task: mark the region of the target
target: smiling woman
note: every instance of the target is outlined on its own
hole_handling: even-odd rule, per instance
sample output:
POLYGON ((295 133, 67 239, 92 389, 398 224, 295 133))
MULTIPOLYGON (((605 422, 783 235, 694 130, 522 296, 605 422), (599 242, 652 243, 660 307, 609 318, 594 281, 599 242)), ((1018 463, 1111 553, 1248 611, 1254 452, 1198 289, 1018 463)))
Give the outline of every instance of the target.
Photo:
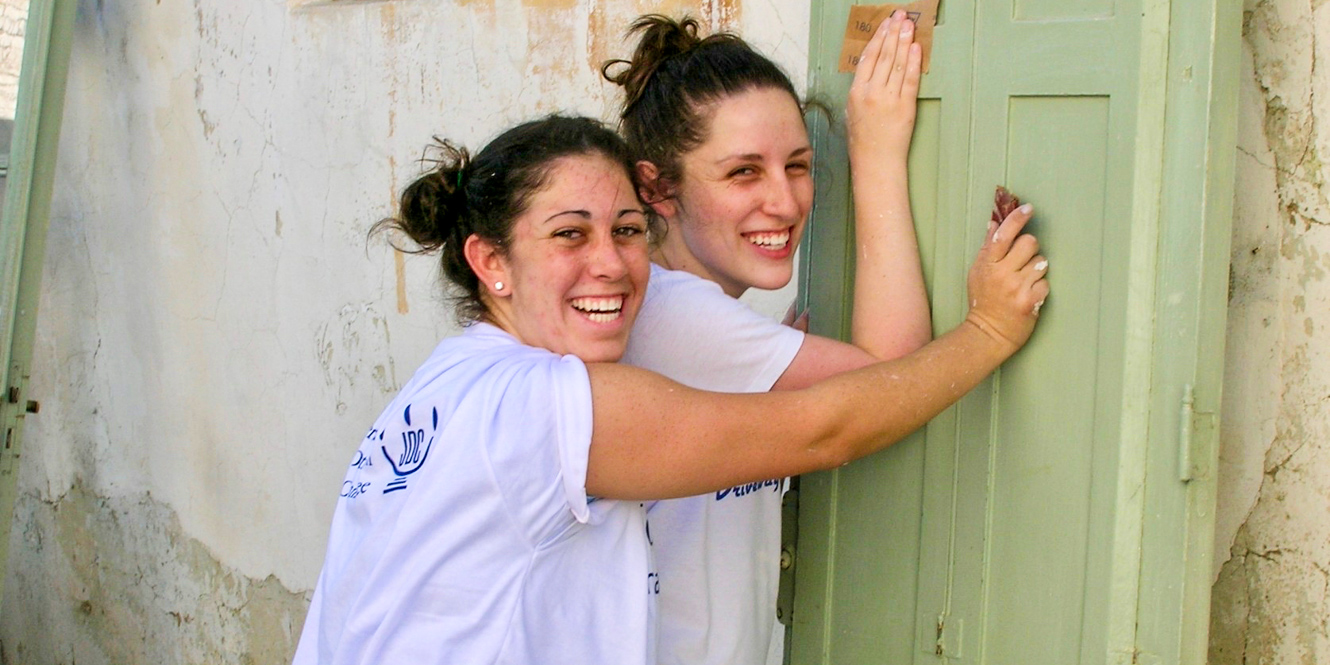
POLYGON ((406 188, 398 217, 381 225, 401 229, 426 251, 439 250, 445 274, 458 289, 458 315, 469 324, 461 336, 443 340, 365 435, 341 486, 325 560, 296 653, 295 663, 599 663, 656 664, 656 597, 669 583, 656 572, 644 501, 732 488, 736 496, 757 492, 766 479, 842 464, 900 439, 958 398, 1019 347, 1034 328, 1033 304, 1047 293, 1031 238, 1017 239, 1030 210, 1015 212, 982 250, 970 274, 974 305, 965 324, 906 359, 872 367, 795 393, 726 395, 693 390, 643 370, 614 363, 623 353, 646 291, 648 218, 634 192, 625 144, 595 120, 555 116, 521 125, 497 137, 471 161, 466 152, 445 143, 439 167, 406 188))
MULTIPOLYGON (((750 89, 708 106, 710 122, 708 140, 680 157, 683 175, 671 196, 660 196, 654 204, 656 211, 671 224, 656 257, 665 267, 689 272, 719 284, 726 294, 736 299, 749 288, 778 289, 788 283, 792 275, 794 250, 801 237, 813 197, 812 151, 798 104, 785 90, 767 87, 750 89)), ((641 167, 646 182, 660 183, 658 168, 646 161, 641 167)))
MULTIPOLYGON (((911 23, 899 12, 873 35, 857 68, 847 106, 855 206, 855 276, 852 343, 801 333, 752 311, 737 299, 750 288, 777 289, 787 285, 813 200, 812 152, 795 87, 777 65, 734 34, 700 35, 697 21, 647 14, 629 29, 639 37, 632 60, 607 62, 602 72, 625 90, 621 126, 634 154, 645 197, 668 230, 653 258, 651 287, 623 361, 661 373, 691 387, 728 392, 755 392, 803 387, 837 373, 905 355, 924 345, 931 336, 930 317, 908 197, 906 159, 915 120, 920 61, 911 23)), ((660 665, 715 665, 783 662, 782 633, 776 615, 783 493, 774 491, 737 496, 718 494, 659 502, 650 508, 661 575, 673 582, 661 593, 660 665)))
POLYGON ((495 286, 482 292, 490 322, 512 332, 520 342, 559 353, 575 355, 587 362, 617 361, 622 354, 632 321, 644 298, 649 270, 646 256, 647 218, 622 165, 596 155, 563 156, 551 163, 545 185, 531 197, 527 208, 513 223, 510 240, 500 245, 473 237, 463 245, 466 256, 482 283, 495 286))

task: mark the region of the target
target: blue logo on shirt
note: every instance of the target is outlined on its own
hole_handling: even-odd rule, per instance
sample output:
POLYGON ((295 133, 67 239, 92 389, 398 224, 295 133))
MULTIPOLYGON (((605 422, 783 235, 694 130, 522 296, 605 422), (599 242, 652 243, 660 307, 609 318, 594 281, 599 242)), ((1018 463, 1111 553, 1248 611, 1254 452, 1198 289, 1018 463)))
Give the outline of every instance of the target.
POLYGON ((427 438, 425 428, 412 425, 411 404, 404 409, 403 416, 404 427, 400 434, 400 447, 395 439, 388 439, 380 432, 380 448, 397 479, 387 482, 383 494, 406 489, 407 477, 422 468, 427 458, 436 434, 439 420, 437 408, 432 409, 431 427, 427 438))
POLYGON ((725 499, 730 496, 741 497, 758 491, 766 487, 772 487, 772 491, 779 492, 783 483, 781 479, 773 479, 764 481, 751 483, 737 486, 716 492, 715 500, 720 501, 725 499))

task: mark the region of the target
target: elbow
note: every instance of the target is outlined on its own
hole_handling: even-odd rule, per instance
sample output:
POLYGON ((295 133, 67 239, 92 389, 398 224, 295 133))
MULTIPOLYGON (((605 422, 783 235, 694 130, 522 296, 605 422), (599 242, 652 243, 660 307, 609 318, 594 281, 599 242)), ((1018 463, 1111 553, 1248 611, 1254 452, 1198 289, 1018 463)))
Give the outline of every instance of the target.
POLYGON ((930 323, 926 322, 910 334, 903 335, 894 351, 895 355, 891 359, 896 359, 906 356, 915 352, 932 342, 934 338, 932 328, 930 323))
POLYGON ((822 469, 826 470, 838 468, 846 465, 862 456, 862 452, 855 448, 848 445, 841 445, 828 452, 824 457, 822 469))
POLYGON ((923 330, 910 341, 910 347, 906 354, 913 353, 923 348, 934 340, 931 327, 923 330))
POLYGON ((829 433, 812 449, 814 456, 813 464, 816 470, 827 470, 841 467, 861 457, 865 452, 865 448, 859 438, 851 435, 841 427, 837 427, 829 433))

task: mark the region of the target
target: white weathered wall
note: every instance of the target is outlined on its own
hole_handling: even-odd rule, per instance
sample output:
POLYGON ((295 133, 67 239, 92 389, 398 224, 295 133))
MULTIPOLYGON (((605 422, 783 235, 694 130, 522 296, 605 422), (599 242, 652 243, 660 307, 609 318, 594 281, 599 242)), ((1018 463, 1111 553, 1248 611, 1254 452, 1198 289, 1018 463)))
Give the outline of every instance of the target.
POLYGON ((0 0, 0 119, 13 119, 17 94, 17 85, 22 56, 28 0, 0 0))
POLYGON ((1319 0, 1246 0, 1237 184, 1225 385, 1216 548, 1217 577, 1212 605, 1210 662, 1215 665, 1330 663, 1330 405, 1330 206, 1325 185, 1330 172, 1319 156, 1330 148, 1330 64, 1324 47, 1330 44, 1330 6, 1319 0))
POLYGON ((418 173, 414 160, 433 134, 475 145, 513 122, 557 110, 609 116, 617 91, 599 81, 599 61, 625 52, 619 36, 632 17, 643 11, 691 11, 744 33, 803 80, 809 9, 795 0, 700 0, 659 3, 576 0, 397 0, 381 2, 83 0, 79 6, 30 395, 43 403, 40 416, 29 418, 0 632, 0 660, 6 663, 279 663, 288 660, 319 568, 338 483, 363 431, 441 336, 455 332, 430 258, 399 258, 381 242, 365 243, 368 225, 389 212, 395 193, 418 173))

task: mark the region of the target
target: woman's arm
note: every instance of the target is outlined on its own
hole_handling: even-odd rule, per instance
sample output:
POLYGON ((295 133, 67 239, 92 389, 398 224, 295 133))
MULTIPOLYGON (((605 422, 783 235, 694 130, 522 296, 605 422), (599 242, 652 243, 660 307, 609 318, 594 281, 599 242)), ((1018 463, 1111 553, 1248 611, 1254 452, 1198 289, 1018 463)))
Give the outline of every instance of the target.
POLYGON ((922 347, 932 338, 931 320, 909 200, 907 166, 908 151, 915 121, 921 58, 920 48, 913 40, 913 24, 900 13, 883 22, 863 52, 847 99, 847 125, 855 210, 856 266, 850 344, 810 335, 774 389, 799 389, 834 374, 881 361, 900 357, 922 347))
POLYGON ((920 348, 932 338, 931 320, 908 192, 907 158, 915 123, 920 78, 921 47, 913 41, 915 25, 899 10, 884 31, 881 27, 866 47, 847 98, 847 124, 856 224, 856 270, 851 335, 852 342, 878 359, 896 358, 920 348))
POLYGON ((969 274, 971 307, 963 324, 911 355, 834 377, 805 390, 734 396, 693 390, 659 376, 623 365, 588 365, 594 404, 593 432, 586 484, 588 493, 604 498, 655 499, 694 495, 744 483, 833 467, 883 448, 914 431, 970 390, 1028 340, 1036 319, 1035 307, 1049 292, 1035 238, 1018 234, 1031 213, 1028 207, 1011 215, 997 234, 989 234, 969 274))

